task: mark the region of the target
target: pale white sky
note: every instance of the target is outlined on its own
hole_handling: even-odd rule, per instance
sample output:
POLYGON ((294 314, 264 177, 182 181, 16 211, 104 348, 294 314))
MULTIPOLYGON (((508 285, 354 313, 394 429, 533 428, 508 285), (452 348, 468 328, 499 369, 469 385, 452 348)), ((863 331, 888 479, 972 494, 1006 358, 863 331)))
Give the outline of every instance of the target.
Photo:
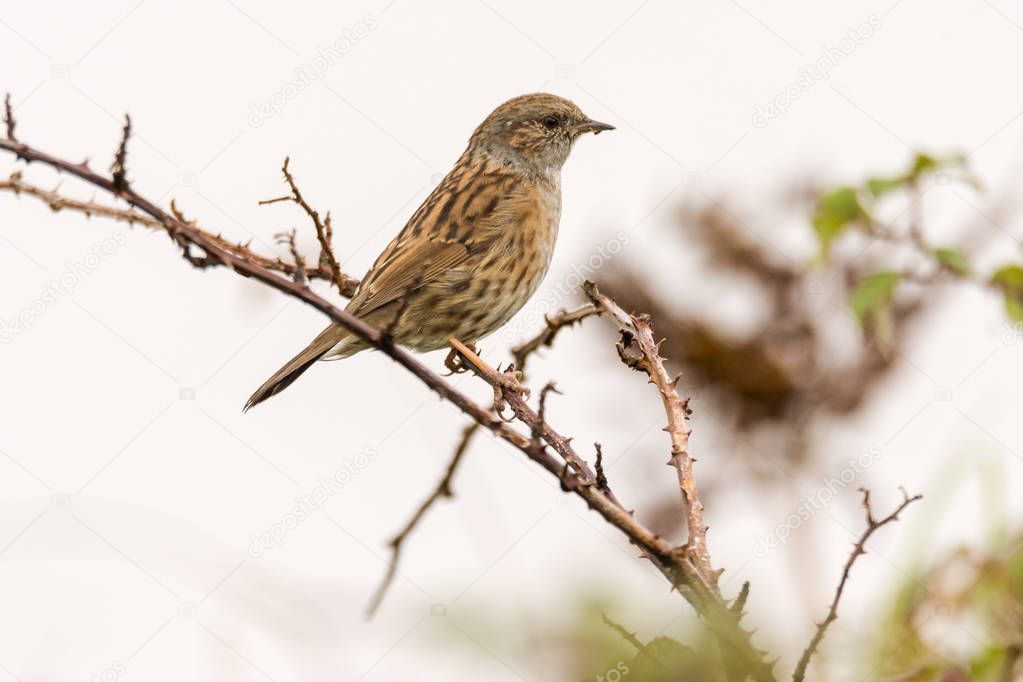
MULTIPOLYGON (((246 416, 239 411, 249 392, 324 325, 316 313, 225 271, 191 271, 164 237, 99 220, 85 221, 3 193, 0 197, 0 321, 18 317, 69 271, 74 285, 31 314, 31 330, 13 335, 0 349, 0 501, 0 680, 74 680, 113 671, 126 679, 311 680, 560 680, 531 637, 556 629, 583 590, 615 590, 630 604, 617 615, 650 637, 681 632, 680 605, 626 544, 518 455, 492 440, 477 443, 456 483, 457 499, 435 509, 406 549, 401 575, 375 621, 363 622, 363 607, 383 571, 384 546, 440 474, 464 420, 385 358, 371 354, 315 368, 284 394, 246 416), (327 502, 258 558, 249 554, 250 535, 266 532, 347 460, 372 454, 327 502)), ((64 156, 108 164, 126 110, 136 122, 129 172, 141 192, 178 205, 207 228, 270 249, 276 231, 299 226, 307 254, 316 243, 296 209, 255 203, 281 193, 279 166, 285 154, 310 201, 334 213, 337 248, 349 272, 361 274, 460 153, 473 127, 500 101, 542 88, 571 98, 593 117, 618 125, 616 132, 581 141, 565 169, 562 234, 548 283, 552 287, 622 229, 631 237, 621 257, 656 262, 651 276, 666 286, 674 268, 657 251, 681 204, 707 195, 735 199, 755 232, 771 217, 758 208, 795 177, 848 180, 901 167, 915 149, 965 152, 989 191, 974 204, 1012 197, 1018 175, 1023 91, 1014 84, 1023 51, 1023 10, 1007 0, 838 2, 517 2, 376 0, 341 3, 107 1, 0 4, 0 88, 12 92, 21 138, 64 156), (766 121, 753 115, 796 84, 785 112, 766 121), (829 55, 829 77, 801 81, 822 56, 829 55), (849 31, 867 33, 846 50, 849 31)), ((949 305, 918 331, 885 396, 836 437, 835 468, 876 444, 884 454, 863 476, 882 502, 894 501, 896 484, 930 494, 952 479, 966 482, 877 538, 875 557, 860 564, 832 644, 851 640, 918 557, 975 537, 982 513, 980 475, 1018 486, 1023 434, 1008 377, 1019 376, 1023 343, 1004 333, 998 301, 977 292, 949 292, 949 305), (926 531, 924 547, 908 547, 906 537, 926 531)), ((814 477, 771 500, 736 491, 710 512, 711 548, 731 590, 752 579, 751 618, 788 625, 763 632, 764 644, 781 647, 802 641, 823 612, 848 546, 861 519, 851 487, 782 550, 754 558, 753 538, 783 522, 820 483, 814 477), (794 563, 819 562, 819 576, 801 585, 789 578, 794 563)), ((667 452, 653 394, 614 363, 607 336, 593 326, 565 338, 534 370, 537 384, 555 376, 566 395, 551 404, 551 419, 583 443, 601 440, 607 452, 628 452, 619 469, 621 497, 641 508, 651 480, 632 472, 667 452)), ((985 264, 1019 253, 1020 222, 981 214, 952 193, 935 187, 929 218, 943 239, 968 220, 992 221, 1004 234, 985 264)), ((701 473, 728 451, 700 451, 700 413, 694 443, 701 473)), ((488 391, 461 376, 453 380, 483 401, 488 391)), ((485 350, 499 357, 509 335, 496 334, 485 350)), ((31 168, 29 178, 55 184, 47 170, 31 168)))

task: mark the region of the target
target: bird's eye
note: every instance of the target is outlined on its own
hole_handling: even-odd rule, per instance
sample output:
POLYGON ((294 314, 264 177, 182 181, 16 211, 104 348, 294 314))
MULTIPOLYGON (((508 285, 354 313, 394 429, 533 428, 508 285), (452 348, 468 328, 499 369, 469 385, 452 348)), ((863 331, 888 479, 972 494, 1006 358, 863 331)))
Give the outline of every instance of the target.
POLYGON ((556 128, 559 124, 559 120, 556 116, 550 115, 543 118, 540 122, 548 129, 552 129, 556 128))

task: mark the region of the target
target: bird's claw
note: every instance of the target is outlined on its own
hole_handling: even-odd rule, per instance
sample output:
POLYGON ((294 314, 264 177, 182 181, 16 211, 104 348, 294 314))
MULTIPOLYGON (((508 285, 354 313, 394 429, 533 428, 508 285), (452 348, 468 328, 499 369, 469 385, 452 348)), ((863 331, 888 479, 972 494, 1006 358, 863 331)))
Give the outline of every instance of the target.
POLYGON ((522 372, 515 370, 514 365, 510 365, 503 371, 497 373, 495 390, 505 390, 519 395, 528 400, 531 394, 531 390, 520 382, 524 379, 522 372))
POLYGON ((454 348, 452 348, 445 358, 444 365, 448 372, 447 376, 463 373, 469 369, 460 353, 454 348))
POLYGON ((514 370, 514 366, 510 365, 503 371, 498 371, 493 374, 493 408, 497 415, 505 422, 510 422, 516 419, 513 408, 511 415, 504 414, 505 407, 510 407, 506 395, 507 391, 520 396, 527 400, 531 394, 530 389, 521 383, 522 373, 514 370))

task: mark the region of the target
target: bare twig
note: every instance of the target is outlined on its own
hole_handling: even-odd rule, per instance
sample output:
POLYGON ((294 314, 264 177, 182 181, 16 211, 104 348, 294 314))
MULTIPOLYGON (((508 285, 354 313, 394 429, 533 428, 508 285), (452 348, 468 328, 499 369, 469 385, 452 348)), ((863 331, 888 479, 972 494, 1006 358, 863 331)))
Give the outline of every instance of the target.
MULTIPOLYGON (((669 544, 644 526, 641 539, 629 535, 630 540, 672 583, 704 618, 708 627, 728 646, 743 674, 758 680, 773 680, 772 664, 764 661, 764 654, 752 645, 751 634, 742 629, 737 618, 730 611, 715 585, 718 572, 701 567, 687 547, 671 548, 667 557, 657 554, 669 544)), ((556 473, 564 489, 575 493, 589 503, 595 499, 606 500, 612 507, 599 510, 606 520, 613 516, 624 522, 623 516, 634 521, 632 514, 621 505, 611 491, 601 491, 596 484, 596 475, 571 446, 570 440, 539 421, 539 416, 527 403, 519 392, 509 387, 505 377, 464 346, 452 342, 464 361, 464 365, 498 391, 518 420, 532 430, 538 428, 542 431, 542 440, 560 455, 564 463, 556 473)), ((599 306, 615 319, 632 319, 610 299, 601 296, 599 306)), ((595 285, 587 281, 583 290, 596 292, 595 285)), ((701 533, 705 530, 700 522, 701 533)))
POLYGON ((386 574, 373 596, 367 608, 367 617, 372 617, 380 605, 396 574, 404 541, 410 535, 433 504, 443 498, 449 498, 453 496, 451 485, 456 470, 468 449, 471 441, 480 426, 478 423, 472 423, 465 428, 444 475, 430 495, 423 501, 400 532, 387 543, 391 550, 391 557, 386 574))
POLYGON ((258 202, 261 206, 282 202, 292 202, 301 207, 313 223, 314 227, 321 250, 318 262, 320 268, 328 270, 332 273, 332 282, 342 294, 350 297, 352 294, 345 294, 346 288, 346 281, 332 247, 332 226, 330 212, 326 213, 325 218, 321 220, 319 213, 307 202, 299 189, 289 168, 290 158, 286 156, 281 170, 292 194, 258 202))
POLYGON ((602 613, 602 619, 604 624, 621 636, 624 640, 629 642, 636 649, 638 653, 646 658, 659 668, 663 670, 663 663, 649 651, 646 645, 639 640, 635 633, 630 632, 621 625, 611 619, 604 613, 602 613))
POLYGON ((595 476, 584 461, 573 449, 569 439, 557 433, 542 420, 539 414, 529 406, 522 394, 510 387, 506 375, 495 369, 485 362, 474 352, 459 342, 453 340, 452 345, 465 362, 464 366, 472 371, 495 389, 496 397, 495 403, 502 402, 508 404, 515 416, 533 432, 538 430, 542 440, 552 447, 561 457, 565 463, 570 465, 582 478, 586 485, 595 482, 595 476))
POLYGON ((335 279, 334 283, 340 292, 344 290, 344 275, 333 250, 332 243, 333 232, 332 227, 332 219, 329 210, 326 214, 322 224, 318 226, 316 230, 317 238, 321 248, 319 258, 320 265, 329 267, 335 274, 335 279))
POLYGON ((132 127, 130 115, 126 114, 125 116, 121 139, 111 167, 113 187, 118 190, 124 190, 128 188, 127 171, 127 144, 131 134, 132 127))
POLYGON ((542 347, 550 347, 558 333, 562 329, 570 326, 590 316, 598 313, 597 308, 590 303, 573 310, 562 310, 552 316, 545 316, 545 327, 540 333, 511 349, 512 355, 516 369, 524 372, 528 357, 542 347))
POLYGON ((11 97, 9 93, 6 93, 4 100, 4 114, 3 121, 5 125, 6 133, 6 138, 13 141, 16 141, 15 131, 16 123, 13 114, 13 110, 11 102, 11 97))
POLYGON ((295 267, 292 277, 293 281, 300 284, 305 284, 307 280, 306 267, 304 260, 297 249, 296 240, 296 230, 293 228, 292 230, 279 233, 275 235, 277 242, 287 246, 292 257, 295 267))
MULTIPOLYGON (((402 546, 430 506, 443 497, 450 497, 450 485, 455 467, 467 450, 472 439, 479 430, 479 423, 472 423, 464 430, 441 486, 446 486, 447 493, 438 496, 436 489, 417 510, 401 532, 388 543, 392 550, 392 559, 384 578, 377 590, 367 610, 368 616, 373 616, 393 582, 402 546)), ((517 363, 522 367, 530 355, 543 345, 550 346, 553 341, 553 333, 545 342, 532 344, 527 348, 512 349, 517 363)), ((597 448, 597 485, 602 492, 610 493, 602 467, 602 458, 599 444, 595 444, 597 448)), ((458 364, 461 357, 454 347, 445 362, 452 373, 463 372, 468 369, 458 364)), ((540 395, 540 408, 538 415, 541 423, 545 422, 545 407, 547 394, 551 391, 558 392, 554 384, 550 383, 543 388, 540 395)), ((532 429, 531 434, 535 446, 539 442, 541 434, 539 429, 532 429)), ((550 333, 552 321, 548 321, 548 327, 542 334, 550 333)), ((501 406, 495 402, 494 410, 499 413, 501 406)), ((559 328, 563 325, 558 323, 555 327, 559 328)), ((585 306, 595 311, 592 306, 585 306)))
POLYGON ((680 490, 686 510, 688 536, 685 550, 693 559, 707 582, 716 587, 718 572, 712 569, 706 542, 706 529, 702 516, 703 506, 699 498, 692 467, 693 461, 688 452, 688 433, 685 423, 688 413, 687 401, 682 400, 677 393, 677 385, 682 375, 670 376, 664 367, 648 316, 629 315, 608 297, 601 294, 591 282, 583 286, 591 301, 616 324, 623 336, 617 347, 620 357, 629 366, 648 375, 649 379, 658 389, 668 421, 665 431, 669 433, 671 441, 671 454, 668 464, 676 469, 680 490))
MULTIPOLYGON (((121 208, 90 201, 77 200, 66 196, 55 190, 48 190, 25 181, 20 171, 15 171, 5 180, 0 180, 0 191, 10 191, 17 195, 31 196, 45 203, 55 212, 66 209, 90 217, 96 216, 111 219, 131 225, 139 224, 152 229, 165 229, 159 220, 130 208, 121 208)), ((224 239, 221 235, 202 230, 197 226, 193 226, 208 238, 238 256, 254 262, 267 269, 294 278, 297 270, 296 263, 263 256, 253 251, 248 243, 237 243, 224 239)), ((306 268, 306 278, 336 282, 335 272, 329 267, 306 268)), ((359 284, 359 280, 341 273, 343 288, 340 293, 347 298, 353 296, 359 284)), ((223 265, 218 259, 196 262, 190 259, 191 263, 198 267, 210 267, 223 265)), ((183 216, 174 216, 184 221, 183 216)))
POLYGON ((912 503, 923 498, 920 494, 910 497, 906 491, 902 488, 903 500, 891 514, 879 520, 875 518, 871 505, 869 489, 861 488, 867 526, 855 544, 852 552, 844 565, 842 575, 826 617, 817 627, 814 635, 802 654, 793 674, 793 682, 800 682, 804 680, 807 668, 811 658, 816 651, 828 628, 837 618, 837 608, 852 568, 858 557, 866 553, 865 544, 875 531, 896 520, 901 512, 912 503))
POLYGON ((544 429, 546 426, 546 403, 549 393, 553 392, 560 395, 561 393, 553 382, 548 382, 541 390, 539 396, 539 405, 537 413, 538 417, 537 423, 531 428, 531 436, 538 444, 543 436, 544 429))
POLYGON ((56 190, 47 190, 25 182, 20 171, 16 171, 11 173, 7 180, 0 180, 0 191, 10 191, 17 195, 26 195, 34 197, 46 203, 52 211, 57 212, 65 209, 80 213, 89 218, 94 216, 108 218, 131 224, 139 224, 152 228, 158 228, 162 226, 156 219, 129 208, 121 208, 100 204, 93 201, 84 201, 72 199, 62 195, 56 190))
POLYGON ((603 457, 602 446, 598 441, 594 443, 596 454, 595 466, 596 476, 596 484, 598 488, 606 493, 610 493, 609 485, 603 467, 603 457))

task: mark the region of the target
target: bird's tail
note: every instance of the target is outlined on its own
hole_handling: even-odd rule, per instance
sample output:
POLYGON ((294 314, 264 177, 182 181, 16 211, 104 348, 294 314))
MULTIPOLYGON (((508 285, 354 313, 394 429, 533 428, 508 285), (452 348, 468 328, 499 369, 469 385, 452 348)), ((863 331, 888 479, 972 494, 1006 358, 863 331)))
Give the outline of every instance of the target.
MULTIPOLYGON (((244 412, 282 391, 290 385, 313 364, 327 354, 340 342, 347 336, 347 332, 339 327, 333 325, 328 327, 320 334, 304 349, 290 360, 256 390, 244 405, 244 412)), ((351 354, 343 352, 339 356, 351 354)))

